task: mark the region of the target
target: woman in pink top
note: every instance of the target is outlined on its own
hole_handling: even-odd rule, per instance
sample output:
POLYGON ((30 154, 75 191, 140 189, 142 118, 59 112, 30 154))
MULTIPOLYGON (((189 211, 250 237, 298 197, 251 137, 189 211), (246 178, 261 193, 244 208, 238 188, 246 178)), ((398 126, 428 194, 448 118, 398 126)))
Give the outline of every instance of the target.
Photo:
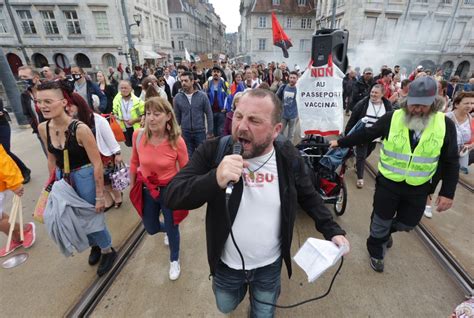
POLYGON ((170 255, 170 265, 169 276, 170 280, 176 280, 180 275, 179 252, 180 237, 177 216, 173 211, 163 205, 163 195, 170 180, 177 174, 178 170, 187 164, 188 160, 187 149, 184 140, 181 136, 181 131, 176 121, 172 107, 167 100, 160 97, 154 97, 147 100, 145 104, 145 128, 134 132, 132 154, 130 169, 131 184, 132 188, 138 182, 143 182, 143 201, 142 218, 145 229, 151 235, 161 232, 166 232, 169 241, 170 255), (164 223, 159 221, 160 209, 164 216, 164 223))

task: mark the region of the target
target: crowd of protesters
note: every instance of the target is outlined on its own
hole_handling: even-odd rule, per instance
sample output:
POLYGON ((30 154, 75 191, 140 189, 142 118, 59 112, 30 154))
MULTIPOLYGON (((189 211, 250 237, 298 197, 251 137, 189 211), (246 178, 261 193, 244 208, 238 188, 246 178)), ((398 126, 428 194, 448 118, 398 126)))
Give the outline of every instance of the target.
MULTIPOLYGON (((26 86, 21 98, 23 110, 40 142, 41 147, 48 159, 48 170, 59 179, 64 172, 64 160, 61 149, 70 148, 73 187, 80 197, 94 206, 99 213, 114 207, 120 208, 123 194, 111 188, 108 174, 123 163, 120 148, 107 122, 108 118, 114 117, 125 135, 125 145, 132 148, 133 155, 131 163, 132 187, 138 182, 143 189, 144 203, 142 214, 144 226, 149 234, 166 232, 165 241, 170 248, 170 279, 174 280, 180 277, 178 224, 158 193, 165 193, 169 181, 188 161, 205 140, 231 134, 233 114, 244 92, 258 88, 272 91, 283 105, 281 134, 293 142, 298 121, 298 108, 296 102, 296 84, 302 72, 297 64, 290 69, 285 63, 251 64, 231 64, 226 61, 213 61, 213 65, 202 69, 194 63, 171 64, 166 66, 146 64, 131 69, 120 64, 116 69, 110 67, 91 76, 80 67, 73 65, 69 76, 60 70, 51 71, 47 66, 39 72, 28 66, 19 67, 19 77, 26 86), (86 179, 75 178, 79 174, 87 175, 86 179), (159 220, 160 210, 164 216, 164 223, 159 220), (164 158, 155 162, 149 158, 164 158), (157 194, 150 186, 160 189, 157 194)), ((410 73, 396 64, 392 69, 384 65, 377 76, 370 67, 349 69, 343 81, 343 98, 345 111, 349 118, 346 128, 346 134, 361 118, 366 118, 368 127, 375 124, 383 115, 401 107, 407 99, 410 83, 419 77, 432 76, 438 83, 437 107, 456 123, 461 172, 468 173, 468 165, 473 162, 472 114, 474 107, 474 77, 462 85, 457 75, 446 81, 440 69, 433 73, 419 66, 410 73)), ((88 236, 91 252, 88 263, 93 265, 101 261, 97 274, 102 275, 110 269, 116 257, 105 221, 102 229, 88 236)), ((361 189, 364 185, 363 173, 365 161, 375 147, 377 139, 368 143, 356 146, 357 187, 361 189)), ((29 181, 31 171, 10 151, 8 141, 3 146, 20 169, 25 183, 29 181)), ((431 204, 428 198, 425 215, 431 218, 431 204)))

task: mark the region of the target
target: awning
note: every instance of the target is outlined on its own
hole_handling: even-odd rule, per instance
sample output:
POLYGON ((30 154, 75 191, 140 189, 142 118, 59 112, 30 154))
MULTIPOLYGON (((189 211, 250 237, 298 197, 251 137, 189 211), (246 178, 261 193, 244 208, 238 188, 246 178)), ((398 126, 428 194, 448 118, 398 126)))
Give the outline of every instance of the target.
POLYGON ((159 59, 163 57, 157 53, 156 53, 152 51, 144 51, 144 58, 147 59, 159 59))

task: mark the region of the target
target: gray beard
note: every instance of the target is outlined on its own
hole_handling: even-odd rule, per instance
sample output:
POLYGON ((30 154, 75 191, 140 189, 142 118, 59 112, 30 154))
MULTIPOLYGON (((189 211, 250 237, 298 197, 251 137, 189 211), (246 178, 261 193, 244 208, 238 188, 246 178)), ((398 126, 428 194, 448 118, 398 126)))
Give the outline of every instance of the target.
POLYGON ((423 131, 426 127, 428 124, 430 119, 433 114, 433 113, 426 114, 420 115, 412 115, 406 112, 405 115, 405 123, 409 130, 419 131, 423 131))

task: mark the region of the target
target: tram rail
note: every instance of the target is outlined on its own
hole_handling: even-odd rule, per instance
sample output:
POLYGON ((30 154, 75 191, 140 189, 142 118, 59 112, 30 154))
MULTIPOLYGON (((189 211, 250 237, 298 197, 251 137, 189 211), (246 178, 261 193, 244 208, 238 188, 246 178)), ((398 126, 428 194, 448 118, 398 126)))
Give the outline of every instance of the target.
POLYGON ((89 317, 102 298, 107 292, 130 258, 138 247, 145 236, 145 230, 141 222, 140 222, 123 245, 118 252, 118 257, 112 269, 104 276, 96 279, 90 286, 80 297, 76 304, 73 306, 66 312, 65 317, 89 317))

